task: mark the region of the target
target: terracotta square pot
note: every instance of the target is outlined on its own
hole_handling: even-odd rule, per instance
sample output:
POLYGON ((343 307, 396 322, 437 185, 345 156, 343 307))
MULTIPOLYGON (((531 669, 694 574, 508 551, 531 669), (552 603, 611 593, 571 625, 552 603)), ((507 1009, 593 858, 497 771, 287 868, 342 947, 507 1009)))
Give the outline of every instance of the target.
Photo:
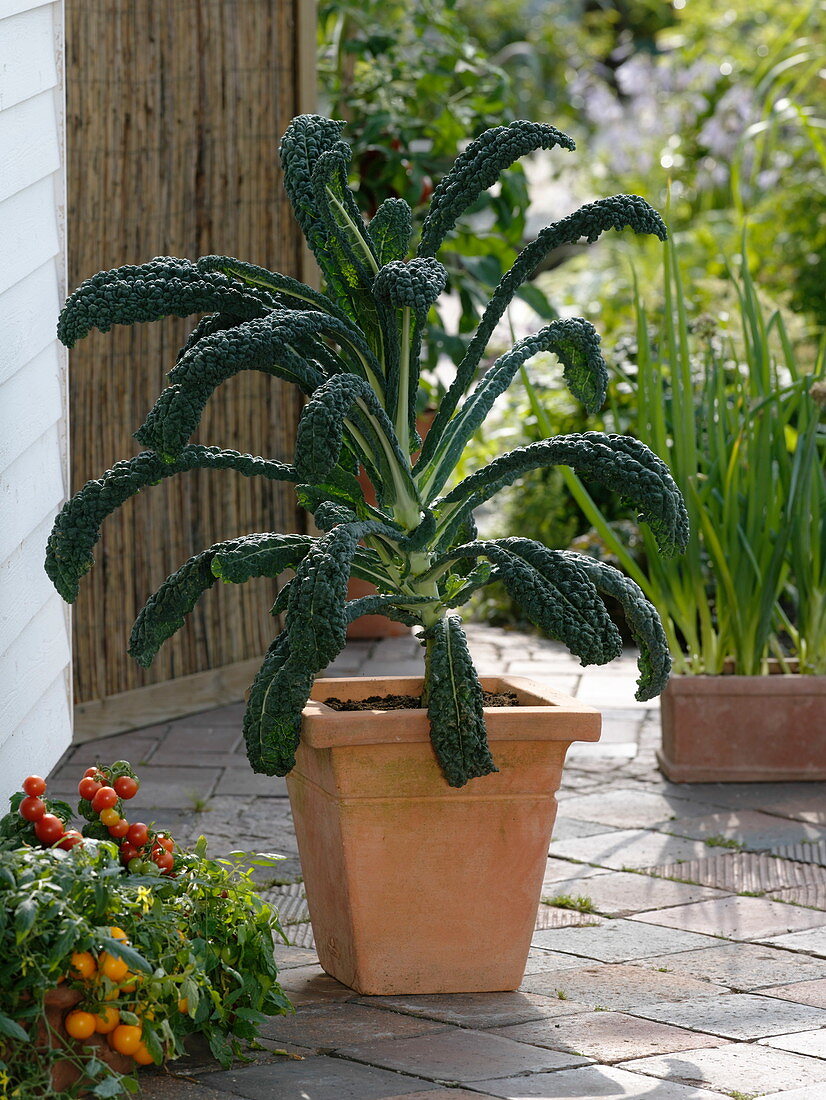
POLYGON ((597 741, 600 733, 600 714, 573 699, 523 678, 482 677, 485 690, 515 690, 519 707, 485 708, 489 740, 499 773, 479 778, 458 789, 447 786, 432 751, 426 710, 336 712, 321 702, 327 697, 363 699, 372 695, 421 694, 422 678, 319 679, 306 708, 296 766, 287 778, 310 913, 320 961, 326 972, 362 994, 434 993, 515 990, 521 982, 532 936, 556 808, 555 797, 567 748, 573 740, 597 741))
POLYGON ((664 774, 673 782, 724 782, 826 780, 826 676, 782 675, 756 676, 672 676, 661 698, 662 746, 657 758, 664 774))

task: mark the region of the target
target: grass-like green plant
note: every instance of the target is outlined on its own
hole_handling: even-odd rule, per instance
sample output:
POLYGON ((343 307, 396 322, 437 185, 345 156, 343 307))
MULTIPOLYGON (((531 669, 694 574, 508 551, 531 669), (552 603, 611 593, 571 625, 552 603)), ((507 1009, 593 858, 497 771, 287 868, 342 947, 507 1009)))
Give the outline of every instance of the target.
POLYGON ((561 462, 617 492, 637 508, 664 554, 680 550, 688 539, 685 506, 665 464, 648 447, 626 436, 584 432, 550 438, 502 455, 453 485, 454 470, 465 446, 522 366, 541 350, 559 357, 569 389, 591 412, 601 407, 608 377, 596 332, 584 319, 557 319, 498 358, 476 382, 487 344, 517 290, 554 247, 625 228, 666 237, 662 220, 641 197, 621 195, 592 202, 541 232, 504 275, 484 313, 423 446, 415 431, 415 414, 422 337, 430 308, 445 287, 446 271, 435 257, 457 219, 518 158, 539 148, 572 149, 573 141, 552 126, 521 122, 488 130, 468 146, 435 189, 415 253, 410 257, 411 210, 402 199, 388 199, 366 226, 347 186, 349 147, 340 139, 343 123, 318 116, 298 116, 280 143, 285 185, 297 219, 324 275, 326 293, 239 260, 213 256, 193 262, 169 257, 97 274, 72 293, 60 317, 59 336, 69 346, 93 328, 206 312, 182 350, 165 389, 135 436, 147 449, 84 486, 62 510, 48 543, 47 571, 64 598, 73 600, 106 516, 141 488, 192 468, 225 468, 295 484, 299 501, 312 515, 323 536, 259 533, 214 545, 182 565, 148 601, 133 627, 130 652, 144 666, 179 627, 202 593, 219 580, 235 583, 295 569, 272 609, 287 616, 251 688, 243 727, 254 770, 283 775, 293 767, 304 707, 315 677, 345 646, 347 622, 362 614, 379 612, 420 628, 426 655, 423 703, 429 711, 434 749, 448 783, 456 787, 496 769, 486 741, 482 692, 455 609, 491 579, 501 579, 534 622, 587 663, 605 663, 619 654, 622 642, 601 598, 609 594, 621 602, 641 650, 639 698, 650 698, 663 688, 670 666, 665 638, 655 611, 634 582, 601 563, 518 537, 476 541, 473 510, 525 473, 561 462), (188 443, 217 385, 249 368, 294 382, 308 399, 298 426, 294 463, 287 464, 188 443), (375 583, 379 594, 347 602, 350 574, 375 583), (377 506, 366 502, 355 475, 362 464, 376 490, 377 506))
MULTIPOLYGON (((666 462, 686 494, 691 530, 687 551, 678 562, 664 559, 646 530, 641 531, 646 565, 635 560, 573 470, 563 469, 563 476, 599 537, 660 611, 677 671, 686 674, 765 674, 772 656, 787 669, 790 656, 801 672, 826 672, 826 439, 822 419, 825 362, 823 352, 804 367, 778 310, 766 313, 745 264, 740 276, 730 275, 737 290, 739 332, 733 340, 689 324, 676 248, 669 240, 665 252, 665 305, 661 319, 652 324, 638 295, 637 300, 638 419, 634 432, 666 462)), ((533 393, 533 409, 542 424, 543 413, 533 393)))

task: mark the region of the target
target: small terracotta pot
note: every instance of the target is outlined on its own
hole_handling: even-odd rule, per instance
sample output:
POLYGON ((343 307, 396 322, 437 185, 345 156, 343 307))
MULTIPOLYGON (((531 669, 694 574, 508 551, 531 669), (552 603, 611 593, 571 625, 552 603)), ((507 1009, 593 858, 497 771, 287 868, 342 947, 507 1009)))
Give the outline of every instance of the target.
POLYGON ((475 779, 460 789, 448 787, 433 754, 426 710, 335 712, 320 701, 328 696, 361 700, 372 695, 422 694, 422 678, 366 678, 317 680, 305 712, 296 766, 287 777, 309 909, 320 961, 326 972, 362 994, 441 993, 514 990, 522 979, 532 936, 556 810, 556 800, 565 754, 572 740, 598 741, 601 721, 598 711, 523 678, 498 677, 481 678, 488 691, 515 690, 521 706, 484 709, 489 739, 499 773, 475 779))
MULTIPOLYGON (((46 993, 44 1000, 44 1010, 49 1026, 43 1023, 39 1025, 36 1036, 36 1042, 38 1046, 60 1047, 85 1055, 87 1059, 92 1054, 120 1074, 134 1073, 136 1065, 133 1059, 120 1054, 110 1048, 104 1035, 95 1034, 82 1042, 71 1038, 65 1030, 64 1021, 68 1012, 83 1000, 81 992, 65 986, 61 986, 46 993)), ((58 1060, 52 1068, 52 1087, 55 1092, 61 1092, 76 1084, 83 1073, 69 1060, 58 1060)))
POLYGON ((826 779, 826 676, 790 675, 755 676, 672 676, 661 698, 662 747, 657 757, 662 771, 673 782, 809 781, 826 779))

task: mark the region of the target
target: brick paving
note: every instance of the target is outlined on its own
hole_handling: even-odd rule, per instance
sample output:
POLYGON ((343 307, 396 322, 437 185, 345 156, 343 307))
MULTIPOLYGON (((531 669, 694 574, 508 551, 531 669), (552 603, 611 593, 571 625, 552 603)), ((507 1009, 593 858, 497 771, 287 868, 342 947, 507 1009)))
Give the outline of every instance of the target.
MULTIPOLYGON (((469 632, 475 662, 483 675, 509 672, 550 682, 602 710, 604 730, 600 744, 573 746, 566 765, 543 892, 544 903, 574 898, 589 913, 543 904, 523 986, 518 993, 362 998, 323 973, 318 964, 301 888, 301 871, 284 782, 251 774, 241 744, 241 703, 70 749, 50 780, 50 793, 73 795, 78 763, 126 756, 138 765, 144 783, 134 805, 145 819, 170 827, 184 845, 205 834, 214 856, 234 850, 278 852, 286 857, 278 866, 255 871, 262 891, 278 904, 292 945, 278 949, 282 985, 296 1007, 296 1015, 269 1019, 250 1061, 224 1071, 201 1051, 171 1065, 169 1073, 141 1071, 141 1095, 158 1100, 215 1100, 231 1096, 262 1100, 468 1100, 472 1097, 697 1100, 725 1096, 771 1096, 772 1100, 826 1100, 826 783, 671 784, 656 769, 660 711, 634 700, 635 660, 630 654, 604 669, 583 669, 561 646, 532 636, 474 625, 469 632)), ((412 636, 351 644, 328 671, 330 675, 415 674, 421 669, 421 650, 412 636)))

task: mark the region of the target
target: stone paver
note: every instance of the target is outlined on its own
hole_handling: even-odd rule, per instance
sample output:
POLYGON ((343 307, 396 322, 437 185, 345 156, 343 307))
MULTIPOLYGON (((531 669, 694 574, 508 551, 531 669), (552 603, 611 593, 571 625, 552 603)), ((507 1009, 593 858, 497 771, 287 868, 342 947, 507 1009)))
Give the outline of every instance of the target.
POLYGON ((348 1056, 358 1061, 402 1072, 419 1074, 440 1082, 453 1081, 465 1083, 481 1080, 495 1073, 511 1076, 544 1070, 559 1069, 585 1064, 587 1060, 579 1056, 545 1049, 507 1039, 485 1032, 453 1028, 421 1037, 368 1043, 348 1048, 348 1056))
POLYGON ((560 841, 608 833, 614 831, 611 826, 592 823, 558 815, 554 823, 552 843, 560 841))
POLYGON ((796 1053, 826 1059, 826 1030, 821 1025, 819 1029, 768 1038, 761 1040, 761 1044, 796 1053))
POLYGON ((388 1039, 418 1035, 439 1030, 442 1025, 432 1021, 353 1003, 303 1007, 295 1015, 270 1017, 261 1029, 262 1036, 280 1042, 292 1042, 318 1050, 330 1051, 367 1041, 388 1039))
POLYGON ((326 974, 318 964, 289 969, 279 976, 279 981, 291 1002, 297 1007, 301 1005, 326 1003, 353 999, 357 996, 353 991, 326 974))
POLYGON ((813 1028, 826 1026, 826 1011, 813 1007, 751 994, 733 994, 708 1001, 708 999, 637 1007, 634 1012, 643 1017, 732 1039, 755 1039, 813 1028))
POLYGON ((310 1097, 314 1100, 387 1100, 417 1091, 429 1091, 427 1082, 416 1076, 404 1075, 338 1058, 318 1056, 300 1061, 286 1060, 275 1064, 246 1067, 239 1066, 230 1070, 209 1074, 205 1082, 212 1088, 249 1100, 300 1100, 304 1097, 310 1097))
POLYGON ((826 914, 762 898, 730 896, 673 907, 658 911, 639 914, 632 918, 640 922, 740 940, 753 940, 788 933, 824 925, 826 914))
POLYGON ((692 816, 670 821, 664 828, 676 835, 701 839, 721 837, 734 840, 751 850, 767 850, 779 845, 822 839, 823 828, 803 822, 793 821, 752 810, 730 810, 717 812, 698 817, 692 816))
POLYGON ((543 884, 543 890, 550 883, 560 880, 579 879, 590 878, 594 876, 608 873, 605 868, 595 867, 589 865, 551 857, 547 861, 543 884))
POLYGON ((803 1087, 798 1089, 786 1090, 769 1094, 761 1094, 760 1100, 823 1100, 823 1089, 822 1085, 813 1085, 815 1086, 803 1087))
POLYGON ((736 1043, 713 1049, 695 1049, 667 1055, 635 1060, 623 1064, 625 1068, 663 1078, 669 1081, 678 1081, 730 1093, 733 1089, 743 1093, 762 1093, 803 1086, 818 1085, 826 1090, 826 1061, 775 1050, 764 1046, 736 1043))
POLYGON ((542 930, 534 933, 532 944, 606 962, 619 962, 672 952, 678 952, 710 946, 716 941, 711 937, 691 932, 653 926, 644 927, 638 922, 621 918, 606 919, 599 925, 542 930))
POLYGON ((661 1081, 616 1067, 608 1066, 590 1066, 585 1068, 552 1073, 541 1073, 515 1079, 481 1081, 475 1085, 486 1094, 500 1097, 504 1100, 600 1100, 639 1100, 643 1097, 653 1100, 720 1100, 720 1093, 681 1084, 661 1081))
POLYGON ((712 997, 727 992, 724 986, 707 981, 702 981, 684 974, 650 969, 650 960, 645 960, 646 965, 607 964, 600 966, 589 966, 551 974, 534 974, 524 978, 521 989, 551 997, 558 996, 559 990, 572 1002, 589 1007, 632 1012, 637 1006, 666 1001, 677 1001, 707 996, 712 997))
POLYGON ((765 938, 763 942, 779 947, 810 953, 817 956, 826 957, 826 924, 823 924, 824 913, 816 913, 821 921, 820 926, 801 931, 765 938))
POLYGON ((811 981, 803 981, 785 985, 769 987, 761 991, 766 995, 826 1009, 826 979, 818 979, 811 981))
POLYGON ((738 990, 748 991, 770 986, 826 976, 826 964, 823 960, 770 947, 738 942, 724 944, 702 950, 645 959, 642 964, 651 967, 665 967, 674 972, 689 975, 701 975, 709 981, 719 982, 738 990))
POLYGON ((613 1062, 696 1047, 721 1045, 725 1039, 711 1035, 701 1037, 694 1031, 617 1012, 594 1012, 548 1021, 526 1023, 497 1029, 496 1034, 524 1042, 582 1055, 603 1062, 613 1062))
MULTIPOLYGON (((540 947, 532 947, 529 953, 525 974, 548 973, 579 968, 583 965, 583 958, 571 954, 567 954, 540 947)), ((598 966, 602 964, 596 960, 589 960, 589 966, 598 966)))
POLYGON ((149 1100, 226 1100, 227 1092, 219 1091, 187 1078, 180 1078, 177 1074, 177 1062, 173 1067, 173 1072, 169 1074, 152 1071, 142 1071, 140 1077, 140 1096, 149 1100))
POLYGON ((672 836, 657 832, 642 830, 619 830, 612 833, 560 842, 552 845, 551 852, 553 856, 573 859, 621 870, 627 868, 639 868, 676 861, 702 858, 708 851, 706 845, 700 841, 672 836))
POLYGON ((599 913, 615 917, 715 898, 727 897, 725 892, 702 886, 677 882, 629 872, 608 872, 595 877, 589 877, 587 881, 574 878, 555 882, 543 887, 543 898, 551 898, 558 895, 587 897, 599 913))
POLYGON ((480 1029, 557 1017, 587 1010, 587 1006, 558 998, 555 991, 549 996, 519 992, 423 995, 361 998, 359 1003, 370 1006, 377 1005, 393 1011, 436 1022, 480 1029))
POLYGON ((604 823, 620 828, 643 828, 669 822, 674 818, 681 818, 693 815, 701 816, 715 811, 716 807, 708 803, 694 803, 684 798, 623 787, 593 795, 583 795, 565 800, 564 816, 592 822, 604 823))

